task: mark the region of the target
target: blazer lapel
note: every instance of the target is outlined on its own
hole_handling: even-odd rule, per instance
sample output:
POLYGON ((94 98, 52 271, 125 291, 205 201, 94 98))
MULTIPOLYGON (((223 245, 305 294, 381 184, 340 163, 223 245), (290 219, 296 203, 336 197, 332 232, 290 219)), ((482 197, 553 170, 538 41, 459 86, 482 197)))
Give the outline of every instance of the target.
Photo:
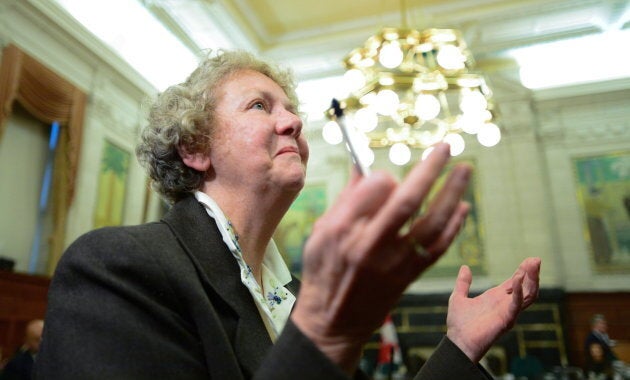
MULTIPOLYGON (((291 275, 292 280, 286 285, 286 287, 297 299, 301 283, 299 279, 298 280, 295 276, 291 275)), ((295 306, 295 302, 293 306, 294 308, 295 306)))
MULTIPOLYGON (((223 240, 214 220, 208 216, 204 208, 194 197, 190 196, 174 205, 164 218, 164 222, 169 225, 200 274, 200 279, 205 286, 209 286, 234 312, 233 318, 237 320, 235 331, 227 331, 233 341, 235 354, 247 377, 251 376, 257 369, 272 343, 259 312, 247 287, 241 283, 239 266, 223 240)), ((227 329, 234 324, 234 319, 223 322, 227 329)), ((212 337, 201 338, 205 343, 212 344, 212 337)))

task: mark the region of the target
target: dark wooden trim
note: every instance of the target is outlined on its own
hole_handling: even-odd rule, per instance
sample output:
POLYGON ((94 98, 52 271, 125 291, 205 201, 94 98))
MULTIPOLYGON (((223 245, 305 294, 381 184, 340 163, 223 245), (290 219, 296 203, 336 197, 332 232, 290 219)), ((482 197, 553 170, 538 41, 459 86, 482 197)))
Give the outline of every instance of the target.
POLYGON ((0 359, 9 357, 23 344, 24 330, 28 322, 34 319, 44 319, 47 302, 47 293, 50 282, 50 278, 43 276, 37 276, 5 271, 0 271, 0 359))

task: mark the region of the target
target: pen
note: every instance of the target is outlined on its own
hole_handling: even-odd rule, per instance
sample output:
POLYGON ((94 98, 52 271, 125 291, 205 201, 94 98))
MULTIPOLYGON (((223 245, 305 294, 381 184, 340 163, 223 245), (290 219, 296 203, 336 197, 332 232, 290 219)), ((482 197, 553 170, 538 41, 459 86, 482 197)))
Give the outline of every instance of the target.
POLYGON ((369 175, 370 171, 369 167, 362 160, 360 156, 359 156, 352 137, 346 126, 342 109, 339 101, 333 98, 331 106, 332 110, 333 109, 337 124, 338 124, 341 130, 344 141, 345 141, 353 161, 362 176, 366 176, 369 175))

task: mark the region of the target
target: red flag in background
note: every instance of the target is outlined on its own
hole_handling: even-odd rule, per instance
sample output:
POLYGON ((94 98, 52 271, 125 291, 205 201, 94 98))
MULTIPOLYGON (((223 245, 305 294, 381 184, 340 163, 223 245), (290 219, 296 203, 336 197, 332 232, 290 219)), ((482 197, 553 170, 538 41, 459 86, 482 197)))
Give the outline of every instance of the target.
POLYGON ((402 352, 400 348, 395 326, 389 313, 380 329, 380 342, 377 367, 375 373, 375 379, 404 379, 407 371, 402 358, 402 352))

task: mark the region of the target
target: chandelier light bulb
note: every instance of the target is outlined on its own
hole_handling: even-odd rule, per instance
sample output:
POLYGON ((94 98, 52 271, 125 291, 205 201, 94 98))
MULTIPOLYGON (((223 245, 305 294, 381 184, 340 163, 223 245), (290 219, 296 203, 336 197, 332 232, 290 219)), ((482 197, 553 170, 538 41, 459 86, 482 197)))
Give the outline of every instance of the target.
POLYGON ((379 114, 387 116, 392 115, 397 111, 399 104, 399 100, 398 96, 394 91, 387 89, 378 92, 376 99, 376 109, 379 114))
POLYGON ((421 156, 421 160, 423 161, 433 152, 434 148, 435 147, 431 146, 427 148, 426 148, 423 152, 421 156))
POLYGON ((361 147, 365 147, 369 148, 370 140, 370 139, 365 133, 361 133, 356 127, 355 127, 348 132, 352 135, 351 137, 354 141, 356 146, 361 147))
POLYGON ((375 104, 376 100, 376 94, 373 92, 369 92, 360 98, 359 102, 363 105, 367 106, 371 106, 375 104))
POLYGON ((406 164, 410 161, 411 155, 410 149, 407 144, 401 143, 395 143, 390 147, 389 154, 389 158, 392 163, 396 165, 401 166, 406 164))
POLYGON ((357 129, 361 130, 363 132, 367 133, 373 131, 377 127, 378 123, 378 117, 376 113, 372 109, 368 108, 362 108, 356 112, 354 116, 354 123, 357 129))
POLYGON ((450 152, 451 156, 458 156, 464 151, 465 147, 465 142, 463 138, 460 134, 453 133, 449 133, 444 137, 443 142, 450 144, 450 152))
POLYGON ((440 47, 438 52, 436 58, 438 64, 445 69, 450 70, 459 70, 465 68, 465 64, 466 58, 462 53, 459 48, 453 45, 445 45, 440 47))
POLYGON ((456 129, 459 129, 469 134, 477 134, 483 122, 482 118, 478 115, 466 113, 460 116, 459 116, 455 124, 456 129))
POLYGON ((402 63, 403 59, 403 53, 401 49, 400 44, 396 41, 392 41, 383 44, 380 50, 379 57, 379 62, 385 67, 391 69, 398 67, 402 63))
POLYGON ((422 130, 417 134, 417 138, 421 145, 428 146, 432 146, 437 143, 443 140, 443 136, 444 137, 448 130, 448 126, 445 122, 440 122, 434 129, 428 130, 422 130))
POLYGON ((488 122, 492 120, 493 118, 493 117, 492 113, 488 110, 487 109, 482 113, 481 117, 483 121, 488 122))
POLYGON ((488 104, 487 100, 483 94, 478 91, 462 90, 460 97, 460 102, 459 106, 463 113, 482 114, 486 109, 488 104))
POLYGON ((480 128, 477 134, 477 138, 480 144, 487 147, 491 147, 497 144, 501 139, 501 133, 499 127, 493 123, 484 123, 480 128))
POLYGON ((435 118, 439 115, 441 109, 439 100, 433 95, 427 94, 420 94, 417 98, 415 104, 415 111, 417 116, 421 119, 426 121, 431 120, 435 118))
POLYGON ((366 84, 366 80, 365 76, 361 70, 357 69, 351 69, 346 71, 343 77, 346 84, 350 92, 354 92, 362 88, 366 84))
POLYGON ((375 157, 374 152, 367 145, 363 145, 357 149, 357 153, 364 164, 369 167, 370 166, 374 163, 375 157))
POLYGON ((343 140, 343 136, 340 128, 338 124, 334 121, 328 121, 323 127, 322 132, 322 136, 325 141, 330 144, 333 145, 339 144, 343 140))
POLYGON ((389 141, 399 141, 404 140, 409 137, 408 129, 406 128, 390 128, 392 127, 386 129, 386 139, 389 141))

